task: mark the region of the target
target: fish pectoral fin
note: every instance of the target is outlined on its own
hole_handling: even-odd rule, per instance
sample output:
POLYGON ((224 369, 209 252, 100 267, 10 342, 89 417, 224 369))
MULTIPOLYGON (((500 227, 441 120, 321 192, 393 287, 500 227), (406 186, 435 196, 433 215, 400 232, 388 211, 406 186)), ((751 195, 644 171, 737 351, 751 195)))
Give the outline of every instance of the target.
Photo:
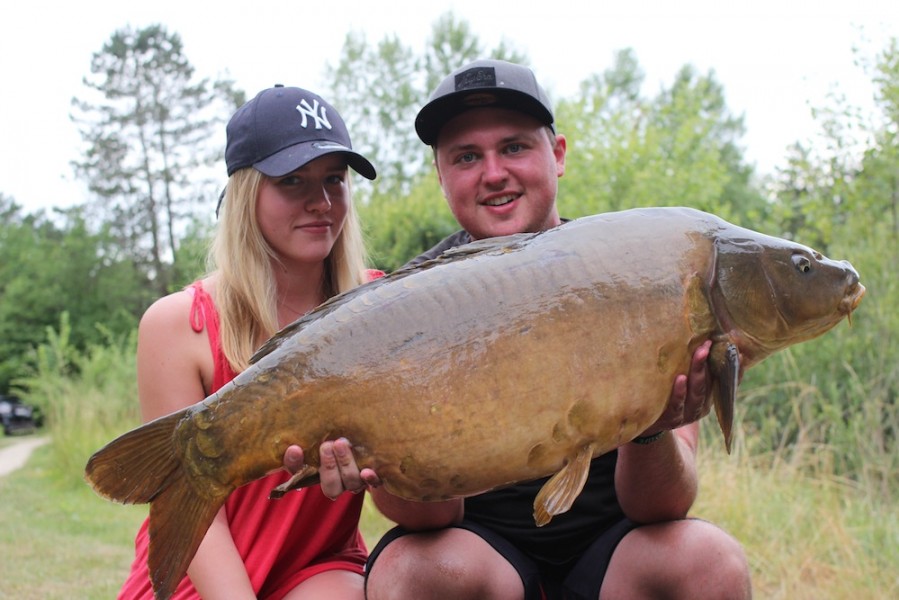
POLYGON ((539 491, 534 502, 534 517, 536 525, 540 527, 549 523, 553 516, 567 512, 571 507, 583 488, 587 479, 593 454, 596 447, 593 443, 580 449, 575 456, 570 459, 561 470, 548 480, 539 491))
POLYGON ((320 480, 318 469, 310 465, 305 465, 302 469, 293 475, 290 479, 270 491, 269 499, 279 499, 284 496, 287 492, 318 484, 320 480))
POLYGON ((739 380, 740 362, 739 352, 736 346, 731 343, 713 345, 709 362, 710 369, 716 382, 713 388, 713 399, 718 422, 724 436, 726 450, 730 455, 732 444, 732 438, 734 407, 739 380))

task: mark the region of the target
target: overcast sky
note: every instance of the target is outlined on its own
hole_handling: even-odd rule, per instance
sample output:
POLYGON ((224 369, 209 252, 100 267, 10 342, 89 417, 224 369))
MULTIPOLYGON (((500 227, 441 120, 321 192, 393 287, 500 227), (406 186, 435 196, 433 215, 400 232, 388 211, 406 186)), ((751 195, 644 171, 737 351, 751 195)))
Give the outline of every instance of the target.
POLYGON ((556 0, 519 5, 483 0, 424 1, 420 0, 327 0, 319 2, 193 2, 186 0, 56 2, 35 0, 5 9, 0 25, 0 192, 12 197, 29 212, 83 200, 85 191, 74 181, 70 165, 82 149, 78 132, 69 119, 71 97, 83 95, 82 77, 89 74, 91 58, 117 29, 160 23, 181 36, 186 56, 202 77, 230 76, 250 95, 277 82, 320 90, 324 65, 337 63, 347 31, 363 32, 371 44, 392 33, 420 53, 436 19, 448 10, 469 23, 484 45, 492 49, 502 38, 528 55, 538 78, 555 98, 572 94, 581 80, 610 66, 615 51, 631 46, 647 77, 647 94, 669 85, 678 69, 689 62, 703 73, 713 69, 733 113, 744 116, 748 134, 743 139, 747 157, 763 173, 783 164, 786 146, 815 132, 808 105, 821 106, 828 91, 836 89, 858 106, 870 106, 871 81, 854 64, 853 46, 861 46, 869 57, 885 48, 888 39, 899 36, 899 0, 678 0, 556 0))

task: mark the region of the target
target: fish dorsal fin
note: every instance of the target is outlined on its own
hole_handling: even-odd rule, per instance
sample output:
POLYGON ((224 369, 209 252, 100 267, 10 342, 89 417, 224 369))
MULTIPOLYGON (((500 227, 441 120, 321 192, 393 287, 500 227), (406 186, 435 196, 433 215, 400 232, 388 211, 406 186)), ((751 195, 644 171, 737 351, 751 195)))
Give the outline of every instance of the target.
POLYGON ((403 268, 332 297, 310 312, 284 327, 260 347, 250 360, 250 365, 255 363, 278 348, 284 341, 288 339, 311 323, 327 315, 355 298, 365 295, 382 286, 406 277, 410 275, 430 268, 436 264, 432 261, 427 261, 418 265, 403 268))
POLYGON ((564 513, 568 511, 583 488, 588 476, 591 462, 595 448, 593 443, 582 448, 567 462, 563 468, 546 482, 537 494, 534 503, 534 517, 536 525, 540 527, 549 523, 553 516, 564 513))
POLYGON ((477 254, 496 252, 505 252, 517 249, 521 244, 542 233, 541 231, 536 233, 521 233, 482 239, 473 241, 467 244, 447 249, 433 260, 441 262, 449 262, 477 254))
POLYGON ((384 276, 332 297, 307 314, 283 328, 262 345, 248 362, 254 364, 280 347, 283 342, 311 323, 327 315, 353 299, 369 293, 380 287, 439 265, 467 259, 476 255, 487 253, 512 251, 528 240, 543 232, 537 233, 517 234, 479 240, 460 246, 451 248, 434 258, 417 264, 406 266, 384 276))
POLYGON ((731 453, 734 406, 739 379, 740 361, 738 348, 733 343, 715 343, 712 347, 709 360, 709 367, 714 380, 713 397, 717 420, 724 436, 726 451, 731 453))

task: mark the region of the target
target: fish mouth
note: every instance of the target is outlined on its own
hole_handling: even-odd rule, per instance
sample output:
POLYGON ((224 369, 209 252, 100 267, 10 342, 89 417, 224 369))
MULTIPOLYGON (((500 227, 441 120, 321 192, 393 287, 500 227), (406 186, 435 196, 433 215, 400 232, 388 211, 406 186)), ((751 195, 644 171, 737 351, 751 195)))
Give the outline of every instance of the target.
POLYGON ((838 309, 840 313, 846 315, 851 325, 851 315, 854 310, 856 310, 866 292, 866 289, 864 285, 860 283, 856 283, 853 287, 848 290, 846 295, 840 303, 838 309))

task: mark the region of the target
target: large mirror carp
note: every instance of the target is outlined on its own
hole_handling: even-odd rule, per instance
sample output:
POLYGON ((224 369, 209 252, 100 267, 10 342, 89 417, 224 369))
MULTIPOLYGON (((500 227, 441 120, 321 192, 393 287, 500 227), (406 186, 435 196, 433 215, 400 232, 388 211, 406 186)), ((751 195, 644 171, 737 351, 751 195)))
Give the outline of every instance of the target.
POLYGON ((469 495, 553 474, 534 502, 538 525, 567 510, 581 490, 590 459, 630 441, 654 422, 664 410, 676 375, 687 372, 694 349, 709 337, 714 341, 709 361, 716 412, 729 448, 733 405, 740 373, 780 349, 822 335, 857 308, 865 289, 849 262, 829 260, 810 248, 733 225, 707 213, 685 208, 634 209, 575 220, 545 232, 479 241, 412 268, 401 270, 334 298, 276 335, 257 353, 250 368, 203 402, 129 431, 97 452, 86 465, 86 478, 99 494, 122 503, 150 503, 150 572, 157 595, 164 599, 181 579, 218 508, 234 489, 280 467, 288 444, 304 448, 308 466, 273 495, 317 482, 318 446, 322 441, 345 436, 352 444, 358 465, 375 469, 389 492, 408 499, 430 501, 469 495))

